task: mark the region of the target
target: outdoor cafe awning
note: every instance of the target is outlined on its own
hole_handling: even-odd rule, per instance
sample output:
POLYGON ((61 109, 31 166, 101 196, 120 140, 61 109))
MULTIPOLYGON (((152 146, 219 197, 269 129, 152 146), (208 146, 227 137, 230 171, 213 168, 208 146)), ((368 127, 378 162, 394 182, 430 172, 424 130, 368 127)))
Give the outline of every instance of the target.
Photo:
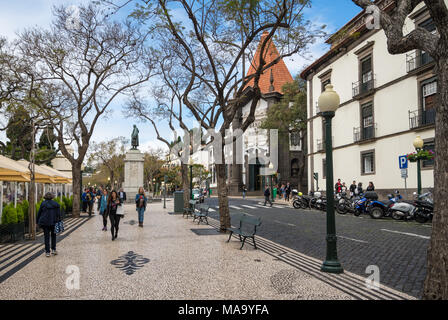
POLYGON ((50 174, 53 174, 53 177, 57 183, 65 184, 69 184, 72 182, 64 173, 59 171, 55 169, 45 165, 43 165, 39 166, 50 174))
POLYGON ((29 175, 26 169, 15 161, 4 156, 0 156, 0 181, 17 182, 30 182, 29 175))
MULTIPOLYGON (((52 184, 57 183, 56 181, 51 174, 50 174, 45 170, 39 166, 35 164, 35 182, 39 183, 52 184)), ((28 169, 29 165, 28 161, 23 159, 16 162, 21 165, 28 170, 28 175, 30 174, 28 169)))
MULTIPOLYGON (((29 166, 30 162, 24 159, 17 161, 11 159, 7 157, 0 155, 0 181, 17 182, 30 182, 30 173, 29 166)), ((39 183, 52 184, 69 184, 73 181, 63 173, 50 167, 43 165, 35 165, 35 182, 39 183)))

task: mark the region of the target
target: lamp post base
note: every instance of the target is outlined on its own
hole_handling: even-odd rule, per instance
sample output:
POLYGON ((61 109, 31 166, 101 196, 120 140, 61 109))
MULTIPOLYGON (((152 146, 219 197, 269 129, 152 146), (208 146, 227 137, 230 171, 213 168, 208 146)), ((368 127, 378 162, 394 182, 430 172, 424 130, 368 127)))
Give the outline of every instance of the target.
POLYGON ((321 267, 321 271, 329 273, 334 273, 339 274, 344 272, 344 271, 341 264, 336 260, 327 260, 325 261, 324 261, 321 267))

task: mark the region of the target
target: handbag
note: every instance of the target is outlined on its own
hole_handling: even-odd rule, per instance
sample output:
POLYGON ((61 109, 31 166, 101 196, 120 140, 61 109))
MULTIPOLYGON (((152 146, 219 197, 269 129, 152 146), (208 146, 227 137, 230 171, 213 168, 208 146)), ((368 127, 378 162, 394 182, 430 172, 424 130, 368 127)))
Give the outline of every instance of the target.
POLYGON ((62 220, 58 222, 55 225, 55 233, 58 234, 64 231, 64 224, 62 220))
POLYGON ((121 205, 117 206, 116 216, 117 215, 124 216, 125 214, 124 207, 121 205))

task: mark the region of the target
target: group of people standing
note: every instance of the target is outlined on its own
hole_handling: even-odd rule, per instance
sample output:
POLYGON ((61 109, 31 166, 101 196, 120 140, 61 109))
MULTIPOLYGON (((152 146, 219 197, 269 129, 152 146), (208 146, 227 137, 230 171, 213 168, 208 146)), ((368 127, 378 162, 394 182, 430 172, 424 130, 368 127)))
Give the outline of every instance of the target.
MULTIPOLYGON (((102 231, 107 231, 108 217, 110 221, 110 229, 112 236, 112 242, 117 238, 118 234, 120 220, 124 214, 124 209, 122 205, 126 202, 127 198, 126 192, 121 189, 118 192, 115 190, 110 191, 106 188, 100 187, 96 190, 89 188, 85 189, 84 193, 82 194, 83 212, 86 212, 87 207, 89 210, 89 216, 92 216, 92 209, 95 201, 97 201, 97 208, 99 215, 101 215, 103 219, 103 226, 102 231)), ((138 214, 139 227, 143 227, 144 215, 147 205, 148 199, 145 194, 143 187, 140 187, 138 192, 135 197, 136 210, 138 214)))
MULTIPOLYGON (((353 181, 349 188, 348 189, 344 181, 341 184, 341 179, 338 179, 338 180, 335 185, 335 193, 340 193, 349 191, 349 193, 351 197, 359 195, 364 193, 362 182, 359 182, 358 185, 354 179, 353 181)), ((370 181, 365 191, 374 191, 375 189, 374 185, 372 181, 370 181)))

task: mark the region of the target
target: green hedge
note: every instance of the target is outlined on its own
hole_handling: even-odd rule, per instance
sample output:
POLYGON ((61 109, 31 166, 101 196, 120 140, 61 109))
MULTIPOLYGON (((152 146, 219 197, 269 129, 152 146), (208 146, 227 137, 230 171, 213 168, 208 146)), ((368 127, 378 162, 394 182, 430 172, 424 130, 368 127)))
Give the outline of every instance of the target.
POLYGON ((63 196, 62 200, 65 206, 66 213, 67 212, 72 212, 73 208, 73 196, 69 197, 63 196))
MULTIPOLYGON (((3 225, 10 224, 16 224, 19 222, 18 219, 17 209, 15 207, 14 209, 14 204, 10 204, 6 206, 3 209, 1 220, 1 224, 3 225)), ((21 208, 20 211, 22 211, 21 208)))

